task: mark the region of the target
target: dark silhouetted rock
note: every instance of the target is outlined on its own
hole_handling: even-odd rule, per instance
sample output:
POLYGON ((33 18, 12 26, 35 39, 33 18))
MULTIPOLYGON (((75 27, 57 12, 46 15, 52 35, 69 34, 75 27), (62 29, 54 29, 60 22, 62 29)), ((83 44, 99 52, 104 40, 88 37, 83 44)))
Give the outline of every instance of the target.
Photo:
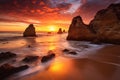
POLYGON ((42 63, 47 62, 55 57, 55 54, 50 54, 46 56, 43 56, 41 60, 42 63))
POLYGON ((77 40, 92 41, 96 43, 104 43, 102 42, 109 43, 113 43, 120 44, 120 3, 116 3, 118 4, 111 4, 108 8, 98 11, 98 12, 95 17, 90 23, 89 25, 85 25, 82 20, 80 16, 78 16, 74 18, 73 19, 69 29, 67 40, 77 40))
POLYGON ((63 33, 66 33, 65 29, 64 28, 63 33))
POLYGON ((59 28, 58 32, 56 33, 60 34, 64 33, 62 32, 62 28, 59 28))
POLYGON ((67 49, 65 49, 61 51, 65 52, 69 52, 69 50, 67 49))
POLYGON ((27 63, 31 63, 37 61, 39 58, 39 56, 29 56, 25 57, 22 61, 27 63))
POLYGON ((29 68, 29 66, 28 65, 24 65, 19 67, 15 67, 8 64, 2 64, 4 65, 0 66, 0 79, 2 80, 9 77, 11 75, 24 70, 29 68))
POLYGON ((68 33, 67 40, 93 40, 95 36, 92 32, 92 31, 89 30, 88 26, 84 24, 81 17, 79 16, 75 17, 74 17, 70 26, 68 33))
POLYGON ((30 24, 26 29, 23 34, 24 37, 36 37, 36 35, 35 28, 33 24, 30 24))
POLYGON ((0 55, 0 61, 2 61, 10 59, 16 57, 16 54, 15 54, 11 52, 1 52, 0 55))

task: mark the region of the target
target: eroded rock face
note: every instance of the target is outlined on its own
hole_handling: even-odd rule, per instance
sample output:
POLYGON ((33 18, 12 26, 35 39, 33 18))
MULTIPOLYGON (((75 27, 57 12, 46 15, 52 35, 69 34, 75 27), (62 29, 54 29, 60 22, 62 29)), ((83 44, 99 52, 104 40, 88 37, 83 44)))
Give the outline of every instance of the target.
POLYGON ((89 30, 88 26, 84 24, 81 17, 79 16, 75 17, 74 17, 71 24, 69 29, 68 34, 67 40, 92 40, 94 38, 94 34, 90 31, 92 30, 89 30))
POLYGON ((87 27, 82 21, 81 17, 80 16, 74 17, 76 18, 73 18, 72 24, 70 26, 68 35, 67 39, 70 40, 87 40, 91 41, 100 42, 115 43, 120 44, 120 3, 116 4, 111 4, 108 8, 98 11, 98 12, 95 17, 90 23, 87 27))
POLYGON ((33 24, 30 24, 26 29, 23 34, 24 37, 36 37, 36 35, 35 28, 33 24))
POLYGON ((107 9, 101 10, 96 14, 95 18, 91 21, 89 26, 94 30, 97 36, 97 39, 103 42, 118 43, 120 43, 120 3, 118 4, 111 4, 107 9))

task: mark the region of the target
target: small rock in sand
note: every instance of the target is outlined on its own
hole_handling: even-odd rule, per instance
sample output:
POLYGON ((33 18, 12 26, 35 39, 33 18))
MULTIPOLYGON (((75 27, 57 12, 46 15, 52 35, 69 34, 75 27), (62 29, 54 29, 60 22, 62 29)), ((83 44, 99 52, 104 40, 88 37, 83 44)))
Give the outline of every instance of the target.
POLYGON ((37 56, 29 56, 25 57, 22 61, 28 63, 35 62, 36 61, 41 57, 37 56))
POLYGON ((69 52, 69 50, 67 49, 65 49, 61 51, 65 52, 69 52))
POLYGON ((55 56, 54 52, 53 54, 50 54, 46 56, 43 56, 41 60, 42 63, 46 62, 54 58, 55 56))
POLYGON ((74 51, 72 51, 67 54, 70 54, 74 55, 78 54, 74 51))

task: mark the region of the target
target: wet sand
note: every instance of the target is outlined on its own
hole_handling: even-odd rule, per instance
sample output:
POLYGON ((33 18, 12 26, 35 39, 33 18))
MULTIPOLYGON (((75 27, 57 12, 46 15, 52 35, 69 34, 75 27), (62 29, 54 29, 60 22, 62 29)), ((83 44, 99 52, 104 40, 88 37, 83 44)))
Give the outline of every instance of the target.
POLYGON ((102 48, 91 54, 87 55, 83 58, 75 58, 63 56, 56 57, 44 70, 25 76, 21 78, 18 79, 23 80, 120 80, 120 75, 119 77, 120 71, 120 45, 110 45, 102 48))

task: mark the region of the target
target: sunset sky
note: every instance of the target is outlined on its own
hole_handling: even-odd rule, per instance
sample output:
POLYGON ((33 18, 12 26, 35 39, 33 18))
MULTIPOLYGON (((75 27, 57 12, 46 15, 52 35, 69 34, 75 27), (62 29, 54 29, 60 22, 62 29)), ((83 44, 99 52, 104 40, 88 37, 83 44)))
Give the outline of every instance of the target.
POLYGON ((109 4, 114 3, 119 3, 120 1, 120 0, 0 0, 0 31, 23 31, 29 24, 33 23, 35 26, 37 31, 47 31, 51 30, 51 29, 56 31, 57 30, 61 27, 64 29, 68 30, 69 25, 71 22, 72 18, 78 15, 80 15, 83 19, 86 24, 88 24, 90 20, 94 18, 95 13, 99 10, 107 7, 109 4))

